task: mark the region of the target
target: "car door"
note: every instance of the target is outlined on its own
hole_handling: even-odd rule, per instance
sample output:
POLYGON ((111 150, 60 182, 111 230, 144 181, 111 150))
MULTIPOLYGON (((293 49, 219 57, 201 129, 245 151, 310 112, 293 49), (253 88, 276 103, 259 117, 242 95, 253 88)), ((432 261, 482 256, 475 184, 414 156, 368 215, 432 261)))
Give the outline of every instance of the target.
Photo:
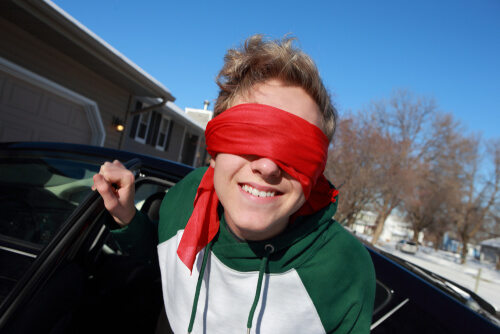
MULTIPOLYGON (((107 333, 111 332, 130 333, 153 333, 163 304, 159 270, 156 262, 144 263, 121 250, 113 239, 110 230, 117 227, 104 207, 101 197, 95 191, 79 205, 58 232, 36 257, 23 276, 1 304, 0 331, 7 333, 107 333)), ((168 172, 150 168, 136 159, 125 164, 136 174, 136 207, 154 220, 158 216, 159 205, 165 193, 174 183, 168 172)))

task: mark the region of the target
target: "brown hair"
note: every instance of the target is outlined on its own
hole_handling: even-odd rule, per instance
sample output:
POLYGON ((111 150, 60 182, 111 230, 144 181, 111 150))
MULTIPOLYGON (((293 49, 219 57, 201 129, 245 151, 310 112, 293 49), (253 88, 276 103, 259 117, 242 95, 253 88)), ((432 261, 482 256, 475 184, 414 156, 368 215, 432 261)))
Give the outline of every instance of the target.
POLYGON ((216 82, 220 88, 219 94, 214 106, 214 115, 216 116, 232 106, 233 101, 236 97, 249 91, 253 85, 273 79, 278 79, 287 85, 301 87, 318 105, 323 117, 323 123, 322 130, 330 140, 334 135, 336 123, 336 110, 333 106, 329 92, 325 88, 313 59, 293 45, 297 39, 285 36, 280 40, 274 40, 264 39, 264 35, 253 35, 248 38, 242 47, 228 50, 224 58, 224 64, 217 77, 216 82))

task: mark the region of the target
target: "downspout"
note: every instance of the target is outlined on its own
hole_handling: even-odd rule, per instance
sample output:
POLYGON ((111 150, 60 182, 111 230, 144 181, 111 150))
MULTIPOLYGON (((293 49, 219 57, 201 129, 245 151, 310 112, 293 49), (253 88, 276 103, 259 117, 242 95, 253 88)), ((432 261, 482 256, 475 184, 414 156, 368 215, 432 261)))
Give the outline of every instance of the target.
POLYGON ((146 112, 165 106, 168 100, 166 99, 168 98, 161 96, 160 99, 163 100, 159 103, 155 105, 136 110, 130 112, 130 116, 132 116, 146 112))

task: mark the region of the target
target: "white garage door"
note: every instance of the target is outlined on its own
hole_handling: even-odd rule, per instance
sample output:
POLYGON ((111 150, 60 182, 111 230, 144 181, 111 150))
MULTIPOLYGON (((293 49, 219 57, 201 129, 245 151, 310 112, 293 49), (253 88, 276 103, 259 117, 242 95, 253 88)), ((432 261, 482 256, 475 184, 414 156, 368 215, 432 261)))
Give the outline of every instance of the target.
POLYGON ((92 139, 92 133, 84 107, 45 89, 0 71, 0 141, 45 141, 90 144, 92 139))

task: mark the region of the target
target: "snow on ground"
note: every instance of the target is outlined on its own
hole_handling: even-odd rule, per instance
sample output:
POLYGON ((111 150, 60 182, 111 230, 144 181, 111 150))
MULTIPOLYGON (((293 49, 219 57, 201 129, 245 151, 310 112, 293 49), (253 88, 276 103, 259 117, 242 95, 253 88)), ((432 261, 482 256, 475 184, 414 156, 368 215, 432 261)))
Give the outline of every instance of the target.
POLYGON ((383 250, 395 255, 457 283, 475 292, 495 307, 497 311, 500 311, 500 271, 495 269, 495 265, 491 264, 481 263, 472 257, 467 258, 466 264, 460 265, 460 255, 440 250, 436 251, 432 248, 420 246, 416 254, 407 254, 395 249, 395 243, 385 243, 378 246, 383 250))

